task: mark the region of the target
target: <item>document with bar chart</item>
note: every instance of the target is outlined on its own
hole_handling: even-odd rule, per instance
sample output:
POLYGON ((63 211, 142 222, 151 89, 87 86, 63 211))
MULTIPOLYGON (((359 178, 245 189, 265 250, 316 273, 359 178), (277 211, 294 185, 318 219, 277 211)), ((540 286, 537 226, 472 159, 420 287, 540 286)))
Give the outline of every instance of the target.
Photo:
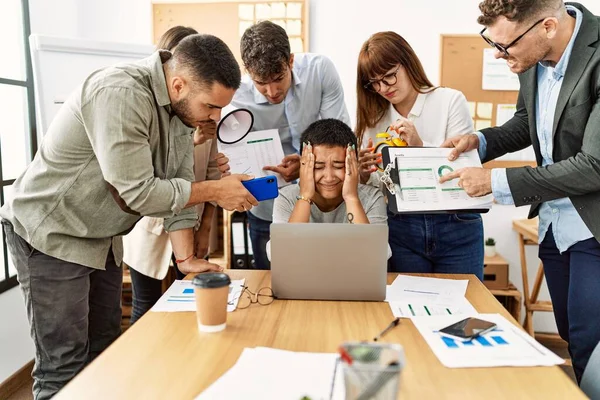
POLYGON ((398 275, 392 284, 386 287, 386 299, 395 317, 410 318, 425 316, 448 315, 473 315, 478 313, 465 296, 468 280, 460 280, 398 275))
POLYGON ((493 199, 491 195, 480 197, 470 197, 458 183, 458 178, 442 183, 438 181, 445 175, 466 167, 482 167, 477 150, 462 153, 455 161, 449 161, 448 157, 452 149, 444 148, 387 147, 382 150, 384 165, 393 164, 389 173, 396 194, 386 193, 390 210, 395 213, 412 213, 467 212, 486 212, 491 208, 493 199))
POLYGON ((473 306, 464 298, 458 298, 442 303, 416 301, 412 300, 398 301, 392 301, 388 302, 394 316, 404 318, 410 318, 426 316, 453 315, 474 315, 478 313, 473 306))
POLYGON ((439 333, 439 330, 464 318, 464 316, 456 316, 446 315, 417 318, 412 318, 414 324, 439 360, 444 366, 452 368, 487 367, 518 366, 548 366, 561 364, 565 361, 547 349, 499 314, 477 314, 476 318, 496 323, 496 329, 471 341, 464 341, 447 337, 439 333))
MULTIPOLYGON (((154 312, 195 312, 196 310, 194 287, 191 280, 175 280, 172 284, 151 309, 154 312)), ((227 311, 232 312, 235 310, 245 282, 245 278, 241 280, 232 280, 229 289, 227 311)))

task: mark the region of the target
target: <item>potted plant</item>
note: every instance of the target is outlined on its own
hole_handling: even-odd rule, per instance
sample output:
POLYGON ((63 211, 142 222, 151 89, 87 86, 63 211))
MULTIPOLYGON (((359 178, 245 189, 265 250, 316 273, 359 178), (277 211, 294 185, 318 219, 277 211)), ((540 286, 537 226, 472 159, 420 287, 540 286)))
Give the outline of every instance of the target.
POLYGON ((494 257, 496 254, 495 244, 495 240, 491 237, 486 239, 485 244, 485 256, 490 257, 494 257))

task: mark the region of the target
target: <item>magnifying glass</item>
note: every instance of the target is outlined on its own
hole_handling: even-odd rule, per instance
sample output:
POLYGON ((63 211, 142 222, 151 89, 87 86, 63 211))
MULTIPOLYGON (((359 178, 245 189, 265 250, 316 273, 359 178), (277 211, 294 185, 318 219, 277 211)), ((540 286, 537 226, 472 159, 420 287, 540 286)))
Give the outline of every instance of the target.
POLYGON ((228 144, 233 144, 239 142, 247 136, 253 125, 254 116, 248 109, 238 109, 230 112, 221 119, 217 127, 217 138, 221 143, 228 144))

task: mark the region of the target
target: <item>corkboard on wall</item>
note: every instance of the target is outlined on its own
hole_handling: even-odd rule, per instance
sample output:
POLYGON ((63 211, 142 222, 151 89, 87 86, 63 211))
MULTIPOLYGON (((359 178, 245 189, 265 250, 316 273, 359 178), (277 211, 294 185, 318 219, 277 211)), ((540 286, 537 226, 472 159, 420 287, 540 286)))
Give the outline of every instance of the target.
POLYGON ((483 50, 490 47, 479 35, 441 35, 441 50, 440 85, 460 90, 466 97, 469 102, 484 103, 492 103, 491 125, 496 125, 497 104, 516 104, 518 91, 491 91, 482 89, 483 55, 483 50))
POLYGON ((209 33, 219 37, 228 45, 239 63, 241 63, 238 29, 238 3, 184 3, 182 4, 153 4, 153 27, 154 43, 157 43, 161 35, 170 28, 177 25, 189 26, 195 29, 200 33, 209 33))
MULTIPOLYGON (((490 47, 479 35, 441 35, 441 48, 440 85, 459 90, 464 94, 468 102, 473 103, 475 110, 474 125, 477 130, 477 120, 483 121, 487 120, 491 126, 496 126, 498 104, 516 104, 519 91, 494 91, 482 89, 483 61, 483 50, 490 47), (483 118, 478 115, 481 104, 488 106, 491 105, 491 112, 488 118, 483 118)), ((524 166, 536 166, 535 161, 531 160, 497 160, 485 164, 487 168, 508 168, 524 166)))

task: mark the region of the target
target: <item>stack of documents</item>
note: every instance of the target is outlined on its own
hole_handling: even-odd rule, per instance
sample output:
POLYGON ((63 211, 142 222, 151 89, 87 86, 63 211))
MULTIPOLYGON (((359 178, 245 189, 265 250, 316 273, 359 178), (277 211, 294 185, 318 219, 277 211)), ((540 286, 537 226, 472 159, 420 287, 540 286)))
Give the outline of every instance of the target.
POLYGON ((412 318, 422 316, 451 315, 472 315, 478 313, 465 297, 468 280, 443 279, 398 275, 392 284, 387 287, 386 300, 389 304, 393 314, 396 317, 412 318))
POLYGON ((341 367, 336 368, 338 355, 334 353, 311 353, 295 352, 261 347, 244 349, 236 364, 196 398, 196 400, 253 399, 273 400, 288 399, 301 399, 305 396, 311 399, 329 399, 335 374, 335 385, 333 385, 333 399, 339 400, 344 399, 345 394, 343 378, 341 367))
MULTIPOLYGON (((176 280, 161 297, 156 304, 152 307, 151 311, 158 312, 195 312, 196 310, 194 287, 191 280, 176 280)), ((232 280, 229 289, 227 312, 233 312, 236 308, 245 282, 245 278, 240 280, 232 280)))
POLYGON ((563 364, 564 360, 557 356, 537 342, 525 332, 507 320, 499 314, 480 314, 475 316, 480 319, 496 323, 497 327, 492 331, 470 341, 464 341, 441 335, 438 330, 461 320, 465 316, 436 316, 428 318, 414 318, 412 321, 443 365, 450 368, 518 366, 549 366, 563 364))

